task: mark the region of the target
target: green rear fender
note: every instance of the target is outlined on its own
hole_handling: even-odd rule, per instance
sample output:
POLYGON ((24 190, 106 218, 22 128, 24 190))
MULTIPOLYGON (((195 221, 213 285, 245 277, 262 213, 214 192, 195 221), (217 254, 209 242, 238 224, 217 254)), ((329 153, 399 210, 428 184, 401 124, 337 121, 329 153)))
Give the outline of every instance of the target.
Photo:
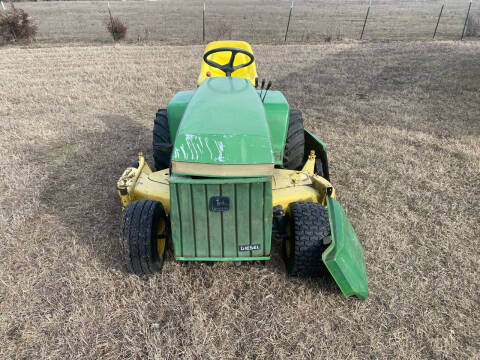
POLYGON ((338 201, 332 198, 327 197, 328 212, 329 216, 331 231, 332 242, 322 255, 322 259, 334 279, 342 292, 346 296, 350 296, 354 295, 363 299, 367 297, 369 293, 366 269, 362 246, 351 224, 338 201))

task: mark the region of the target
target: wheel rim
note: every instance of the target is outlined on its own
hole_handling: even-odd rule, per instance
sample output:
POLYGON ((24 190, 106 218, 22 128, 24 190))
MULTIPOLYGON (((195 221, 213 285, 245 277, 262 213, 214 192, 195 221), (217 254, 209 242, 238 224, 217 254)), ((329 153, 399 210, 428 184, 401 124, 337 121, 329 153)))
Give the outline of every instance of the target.
POLYGON ((287 258, 290 258, 291 256, 291 240, 289 239, 287 239, 285 245, 286 250, 286 254, 287 258))
POLYGON ((162 259, 164 255, 166 246, 166 240, 165 233, 166 223, 164 218, 163 217, 159 219, 159 224, 157 230, 157 253, 160 259, 162 259))
POLYGON ((286 227, 287 237, 285 241, 285 254, 287 258, 291 258, 292 252, 292 239, 291 241, 292 235, 291 226, 291 222, 289 219, 286 227))

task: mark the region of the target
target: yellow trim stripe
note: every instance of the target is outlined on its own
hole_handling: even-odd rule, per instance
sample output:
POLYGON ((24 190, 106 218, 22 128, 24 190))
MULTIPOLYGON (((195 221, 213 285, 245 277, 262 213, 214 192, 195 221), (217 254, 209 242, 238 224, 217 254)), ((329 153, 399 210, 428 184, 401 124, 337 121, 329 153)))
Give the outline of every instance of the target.
POLYGON ((182 162, 172 161, 172 167, 173 173, 179 173, 202 176, 234 177, 239 176, 273 176, 274 164, 253 164, 249 165, 215 164, 210 164, 187 162, 182 162))

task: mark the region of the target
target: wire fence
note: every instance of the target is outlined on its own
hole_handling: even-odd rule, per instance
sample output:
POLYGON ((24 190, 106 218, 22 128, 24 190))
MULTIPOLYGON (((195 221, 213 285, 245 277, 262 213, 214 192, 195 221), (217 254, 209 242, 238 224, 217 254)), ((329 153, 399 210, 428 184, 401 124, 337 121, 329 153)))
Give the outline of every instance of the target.
MULTIPOLYGON (((113 16, 120 18, 128 25, 127 41, 156 41, 168 44, 193 44, 219 39, 240 39, 255 43, 311 43, 349 39, 379 40, 426 39, 460 39, 465 32, 467 25, 467 9, 470 17, 477 20, 480 16, 479 2, 468 0, 419 0, 398 1, 390 0, 345 0, 341 2, 332 0, 325 1, 309 0, 244 0, 240 2, 224 0, 156 0, 150 1, 110 1, 110 8, 113 16)), ((26 10, 39 26, 37 41, 48 42, 107 42, 113 40, 106 31, 105 22, 110 20, 106 1, 66 1, 62 2, 27 2, 16 5, 26 10)))

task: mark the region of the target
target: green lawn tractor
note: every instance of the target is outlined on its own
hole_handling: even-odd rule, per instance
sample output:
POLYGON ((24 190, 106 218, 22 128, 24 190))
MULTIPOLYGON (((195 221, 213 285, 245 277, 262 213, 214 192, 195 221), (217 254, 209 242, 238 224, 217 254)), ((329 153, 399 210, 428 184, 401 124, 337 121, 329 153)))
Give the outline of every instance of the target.
POLYGON ((329 180, 326 145, 304 127, 301 111, 291 109, 282 92, 269 90, 271 83, 259 86, 254 57, 250 44, 240 41, 218 41, 209 44, 204 52, 197 89, 177 92, 165 109, 157 112, 153 130, 153 155, 155 172, 148 166, 141 152, 137 163, 125 170, 116 186, 124 209, 121 229, 121 241, 126 263, 135 274, 150 274, 162 269, 166 248, 170 247, 176 260, 210 262, 220 261, 243 262, 263 262, 270 259, 273 232, 281 241, 287 272, 290 276, 311 277, 329 272, 344 295, 365 298, 369 295, 362 247, 349 221, 335 197, 335 191, 329 180))

